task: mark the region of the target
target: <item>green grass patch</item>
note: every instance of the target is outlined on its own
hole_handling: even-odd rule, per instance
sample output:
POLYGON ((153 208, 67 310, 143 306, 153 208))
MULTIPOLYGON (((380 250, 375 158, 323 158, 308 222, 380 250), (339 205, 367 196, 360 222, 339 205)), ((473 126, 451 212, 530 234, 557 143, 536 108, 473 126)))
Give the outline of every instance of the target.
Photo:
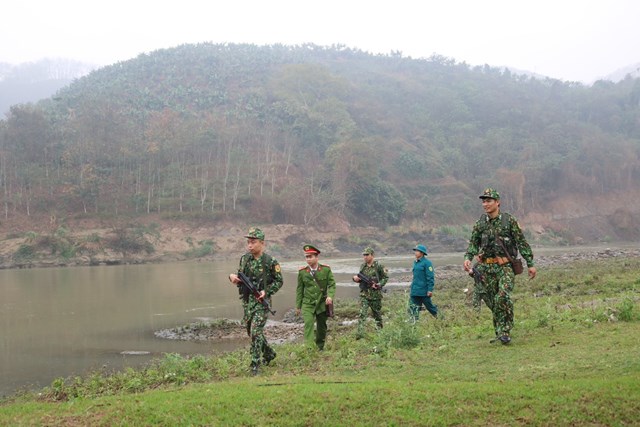
POLYGON ((500 425, 637 425, 640 408, 640 345, 638 258, 573 264, 551 269, 540 269, 537 279, 518 278, 513 296, 515 303, 515 327, 511 346, 488 343, 493 336, 490 313, 485 307, 478 313, 473 310, 461 290, 472 285, 470 278, 459 278, 436 284, 434 299, 446 317, 438 321, 423 313, 417 325, 405 322, 408 296, 402 291, 387 293, 384 300, 385 327, 379 332, 369 320, 364 339, 355 341, 355 324, 342 326, 337 321, 353 317, 357 311, 356 301, 336 301, 336 321, 331 321, 328 343, 322 353, 296 343, 277 346, 278 358, 257 377, 249 376, 247 348, 226 354, 187 358, 170 354, 143 369, 112 373, 96 373, 85 378, 59 379, 43 391, 11 397, 0 406, 0 425, 318 425, 500 425))
POLYGON ((204 257, 213 254, 214 250, 214 245, 213 241, 209 240, 202 241, 198 242, 197 246, 191 242, 188 237, 188 243, 192 246, 189 250, 185 252, 185 256, 191 259, 204 257))

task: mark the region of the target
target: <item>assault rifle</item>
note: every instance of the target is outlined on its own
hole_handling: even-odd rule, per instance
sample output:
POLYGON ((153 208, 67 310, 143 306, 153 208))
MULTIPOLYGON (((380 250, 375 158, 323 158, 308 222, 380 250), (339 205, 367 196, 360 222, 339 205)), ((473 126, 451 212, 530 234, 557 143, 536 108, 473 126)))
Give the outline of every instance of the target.
POLYGON ((276 311, 272 310, 269 301, 265 298, 260 299, 260 293, 253 284, 251 280, 247 275, 242 272, 238 272, 238 277, 248 293, 252 294, 271 314, 275 315, 276 311))
POLYGON ((473 278, 476 285, 481 285, 484 280, 484 276, 483 275, 478 269, 477 264, 473 266, 469 272, 469 276, 473 278))
POLYGON ((378 284, 365 275, 361 273, 358 273, 357 276, 360 280, 359 286, 360 290, 364 291, 371 288, 375 285, 377 285, 378 284))

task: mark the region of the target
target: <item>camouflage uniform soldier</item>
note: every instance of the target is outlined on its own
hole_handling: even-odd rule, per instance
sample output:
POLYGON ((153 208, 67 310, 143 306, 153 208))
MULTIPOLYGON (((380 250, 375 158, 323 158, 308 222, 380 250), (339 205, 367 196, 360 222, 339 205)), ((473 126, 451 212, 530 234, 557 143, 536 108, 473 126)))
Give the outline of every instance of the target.
POLYGON ((358 328, 356 339, 360 339, 364 337, 364 330, 369 308, 371 308, 372 314, 379 329, 383 328, 382 313, 382 289, 388 280, 388 273, 386 268, 374 258, 374 250, 370 247, 366 247, 363 252, 364 262, 360 267, 359 273, 367 277, 374 284, 370 287, 366 286, 356 274, 352 278, 354 282, 360 283, 360 310, 358 328))
POLYGON ((515 260, 518 250, 526 262, 528 269, 528 275, 532 280, 536 275, 532 251, 516 219, 509 214, 500 212, 500 194, 492 188, 487 188, 480 197, 485 214, 475 223, 466 253, 463 266, 466 271, 471 271, 471 262, 474 256, 478 256, 478 263, 477 268, 483 277, 481 284, 485 287, 478 289, 478 297, 482 299, 492 311, 496 339, 507 345, 511 340, 510 333, 513 326, 513 303, 510 296, 514 286, 515 275, 509 257, 515 260))
POLYGON ((244 314, 243 322, 251 339, 251 369, 254 376, 258 373, 261 362, 267 365, 276 357, 276 353, 268 344, 264 332, 264 327, 266 323, 268 314, 267 309, 261 302, 265 299, 269 300, 283 285, 283 279, 280 266, 277 260, 264 252, 264 234, 261 229, 252 227, 246 236, 248 252, 243 255, 240 260, 238 272, 243 272, 252 282, 261 295, 257 298, 244 287, 237 274, 229 274, 229 280, 238 286, 241 296, 244 314))
POLYGON ((327 331, 327 305, 332 305, 336 289, 336 283, 330 267, 319 263, 318 256, 320 252, 314 245, 304 245, 305 258, 308 265, 300 268, 298 274, 296 294, 296 315, 302 314, 304 321, 304 340, 307 345, 316 345, 319 350, 324 350, 327 331), (317 326, 314 334, 314 322, 317 326))

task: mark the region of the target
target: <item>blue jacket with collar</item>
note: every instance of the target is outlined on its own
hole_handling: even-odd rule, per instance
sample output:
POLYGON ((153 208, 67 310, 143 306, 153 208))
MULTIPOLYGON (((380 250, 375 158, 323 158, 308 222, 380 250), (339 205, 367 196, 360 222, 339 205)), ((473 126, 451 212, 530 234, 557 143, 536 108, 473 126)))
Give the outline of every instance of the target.
POLYGON ((428 292, 433 292, 435 281, 434 269, 431 261, 424 256, 415 260, 413 266, 413 278, 410 290, 410 296, 426 296, 428 292))

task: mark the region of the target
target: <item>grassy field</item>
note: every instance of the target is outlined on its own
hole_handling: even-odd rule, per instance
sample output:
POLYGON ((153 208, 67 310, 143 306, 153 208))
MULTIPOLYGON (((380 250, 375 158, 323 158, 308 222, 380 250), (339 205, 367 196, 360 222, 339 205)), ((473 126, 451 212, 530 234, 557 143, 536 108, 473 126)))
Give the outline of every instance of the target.
MULTIPOLYGON (((185 358, 170 354, 146 368, 109 375, 98 373, 82 378, 60 379, 43 391, 11 397, 0 404, 0 425, 272 425, 276 426, 473 425, 640 425, 640 258, 573 264, 540 271, 534 282, 519 276, 514 294, 516 322, 511 346, 488 343, 493 336, 489 311, 484 306, 480 314, 471 309, 462 291, 473 284, 467 277, 438 283, 434 300, 443 310, 446 318, 437 321, 426 315, 414 326, 406 322, 406 295, 401 292, 387 294, 385 301, 386 322, 383 331, 375 331, 371 322, 366 339, 355 341, 353 327, 333 323, 325 352, 306 349, 301 343, 278 346, 278 358, 257 377, 249 377, 247 350, 238 351, 220 356, 185 358)), ((341 301, 336 305, 337 319, 353 316, 357 309, 353 302, 341 301)))

